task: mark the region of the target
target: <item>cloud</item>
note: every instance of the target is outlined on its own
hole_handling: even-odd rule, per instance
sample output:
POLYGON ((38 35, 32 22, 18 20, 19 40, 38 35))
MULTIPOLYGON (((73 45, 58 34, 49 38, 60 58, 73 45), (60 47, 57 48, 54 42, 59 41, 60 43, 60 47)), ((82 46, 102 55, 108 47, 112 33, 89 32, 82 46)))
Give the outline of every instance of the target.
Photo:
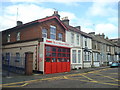
POLYGON ((97 34, 101 33, 99 34, 103 33, 107 36, 109 36, 111 38, 117 36, 118 36, 118 27, 113 24, 109 23, 105 24, 97 24, 95 27, 95 31, 97 34))
MULTIPOLYGON (((24 23, 25 23, 39 19, 43 18, 47 16, 51 16, 53 14, 54 10, 54 9, 42 7, 39 5, 39 6, 35 4, 17 4, 15 5, 4 7, 4 14, 2 15, 0 15, 0 21, 4 21, 0 23, 2 24, 1 25, 0 30, 2 30, 12 27, 16 26, 16 20, 19 20, 23 22, 24 23), (17 7, 18 9, 18 18, 17 15, 17 7)), ((59 11, 59 13, 61 16, 62 17, 68 16, 70 20, 72 20, 76 18, 76 17, 73 13, 69 12, 59 11)))
POLYGON ((103 16, 101 17, 106 16, 113 16, 118 15, 118 10, 117 9, 113 9, 115 8, 113 7, 115 3, 111 2, 94 2, 92 6, 88 9, 88 12, 86 12, 86 15, 90 16, 88 17, 95 16, 103 16), (88 13, 89 13, 89 14, 88 15, 88 13))
POLYGON ((3 0, 3 2, 52 2, 63 3, 67 3, 80 2, 118 2, 120 0, 68 0, 70 1, 64 0, 3 0))
POLYGON ((109 20, 108 21, 112 23, 117 23, 118 21, 118 17, 111 17, 107 19, 109 20))
POLYGON ((91 28, 83 27, 81 27, 81 31, 88 33, 91 32, 95 32, 95 30, 91 28))

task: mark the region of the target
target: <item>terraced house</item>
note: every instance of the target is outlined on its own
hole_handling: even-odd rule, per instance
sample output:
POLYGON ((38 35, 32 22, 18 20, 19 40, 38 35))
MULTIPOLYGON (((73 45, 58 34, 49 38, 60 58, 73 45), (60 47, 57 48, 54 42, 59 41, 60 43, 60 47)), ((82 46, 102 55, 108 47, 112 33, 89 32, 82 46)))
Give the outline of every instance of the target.
POLYGON ((82 32, 80 26, 72 27, 74 26, 69 25, 69 21, 68 17, 64 17, 62 20, 62 21, 66 26, 68 30, 66 32, 66 42, 72 44, 71 53, 71 68, 74 69, 78 69, 87 67, 91 67, 92 65, 92 45, 91 47, 92 40, 91 36, 84 32, 82 32))
POLYGON ((119 55, 117 53, 119 52, 118 47, 119 49, 119 46, 109 40, 107 36, 106 39, 104 34, 99 35, 101 34, 96 34, 95 36, 95 32, 90 32, 92 33, 88 33, 92 36, 92 46, 93 58, 92 59, 94 68, 95 67, 100 67, 98 66, 108 65, 115 61, 119 61, 118 58, 119 55))

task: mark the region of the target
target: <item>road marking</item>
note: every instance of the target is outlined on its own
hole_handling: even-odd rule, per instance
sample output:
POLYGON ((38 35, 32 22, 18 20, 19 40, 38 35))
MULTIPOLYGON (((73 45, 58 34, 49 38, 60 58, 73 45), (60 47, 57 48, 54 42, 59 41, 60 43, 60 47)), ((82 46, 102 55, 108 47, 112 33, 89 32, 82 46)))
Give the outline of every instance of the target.
POLYGON ((94 80, 93 79, 88 77, 84 75, 80 75, 90 80, 94 80))
POLYGON ((1 86, 4 87, 22 87, 28 85, 30 83, 25 83, 22 85, 18 85, 8 86, 10 85, 6 86, 1 86))
MULTIPOLYGON (((82 75, 90 80, 94 80, 86 76, 84 76, 85 74, 98 72, 104 70, 108 70, 109 68, 106 69, 96 70, 91 72, 83 73, 72 74, 61 76, 60 76, 49 78, 38 79, 26 81, 17 82, 13 83, 1 84, 0 83, 0 87, 1 85, 4 86, 5 86, 12 85, 11 88, 12 86, 15 87, 13 85, 17 84, 25 83, 27 83, 20 86, 22 86, 26 85, 30 83, 40 81, 47 80, 51 80, 55 79, 53 80, 58 79, 62 79, 60 78, 65 76, 64 80, 65 79, 68 79, 67 76, 75 76, 82 75)), ((17 86, 19 85, 16 85, 17 86)), ((10 87, 10 86, 9 86, 9 87, 10 87)))
POLYGON ((109 76, 104 75, 99 73, 95 73, 95 74, 100 75, 104 77, 106 77, 115 81, 120 81, 120 80, 118 80, 109 76))
POLYGON ((108 73, 111 74, 119 74, 117 73, 108 73))
POLYGON ((85 82, 91 82, 101 84, 111 85, 116 86, 120 86, 119 84, 109 83, 108 83, 97 81, 92 80, 94 81, 83 80, 77 79, 68 78, 68 79, 73 80, 77 80, 85 82))

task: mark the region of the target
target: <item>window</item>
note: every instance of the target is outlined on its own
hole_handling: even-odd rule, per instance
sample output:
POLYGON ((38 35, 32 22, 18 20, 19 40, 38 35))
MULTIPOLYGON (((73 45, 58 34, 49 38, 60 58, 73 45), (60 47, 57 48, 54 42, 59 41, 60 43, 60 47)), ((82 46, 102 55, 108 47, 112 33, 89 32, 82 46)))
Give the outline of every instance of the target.
POLYGON ((84 52, 84 61, 90 61, 91 57, 90 52, 84 52))
POLYGON ((10 59, 10 53, 6 53, 6 55, 5 60, 9 61, 10 59))
POLYGON ((75 34, 71 33, 71 43, 74 43, 74 35, 75 34))
POLYGON ((17 35, 16 39, 17 37, 17 41, 21 40, 20 39, 20 32, 18 32, 17 35))
POLYGON ((84 53, 84 61, 88 60, 87 59, 87 55, 85 51, 84 53))
POLYGON ((46 58, 46 62, 51 62, 50 58, 46 58))
POLYGON ((79 35, 77 35, 77 45, 79 45, 79 35))
POLYGON ((50 26, 50 39, 56 39, 56 27, 54 26, 50 26))
POLYGON ((73 50, 72 53, 72 63, 76 63, 76 50, 73 50))
POLYGON ((46 44, 45 49, 47 50, 45 51, 45 59, 47 62, 67 62, 68 59, 70 61, 70 49, 68 48, 55 47, 55 46, 47 46, 46 44), (50 58, 48 59, 48 58, 50 58), (49 59, 51 59, 49 60, 49 59), (50 61, 51 60, 51 61, 50 61))
POLYGON ((85 38, 85 46, 87 46, 87 38, 85 38))
POLYGON ((97 61, 97 53, 94 53, 94 61, 97 61))
POLYGON ((82 51, 78 50, 78 63, 80 63, 81 57, 81 52, 82 51))
POLYGON ((42 29, 42 38, 47 38, 47 31, 44 27, 44 29, 42 29))
POLYGON ((19 62, 20 60, 20 53, 16 53, 16 60, 14 61, 19 62))
POLYGON ((61 40, 62 42, 62 34, 60 32, 58 35, 58 40, 61 40))
POLYGON ((7 42, 10 42, 10 34, 8 34, 7 37, 7 42))

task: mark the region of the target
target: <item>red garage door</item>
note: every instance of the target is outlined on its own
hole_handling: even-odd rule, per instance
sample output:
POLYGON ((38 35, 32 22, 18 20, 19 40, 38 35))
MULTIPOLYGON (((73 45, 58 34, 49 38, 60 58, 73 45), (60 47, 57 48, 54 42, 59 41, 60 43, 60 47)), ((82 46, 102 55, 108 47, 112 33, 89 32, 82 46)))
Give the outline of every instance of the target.
POLYGON ((44 66, 45 70, 45 73, 48 74, 53 73, 68 72, 70 71, 70 48, 66 48, 60 47, 50 46, 46 45, 45 48, 45 68, 44 66))

